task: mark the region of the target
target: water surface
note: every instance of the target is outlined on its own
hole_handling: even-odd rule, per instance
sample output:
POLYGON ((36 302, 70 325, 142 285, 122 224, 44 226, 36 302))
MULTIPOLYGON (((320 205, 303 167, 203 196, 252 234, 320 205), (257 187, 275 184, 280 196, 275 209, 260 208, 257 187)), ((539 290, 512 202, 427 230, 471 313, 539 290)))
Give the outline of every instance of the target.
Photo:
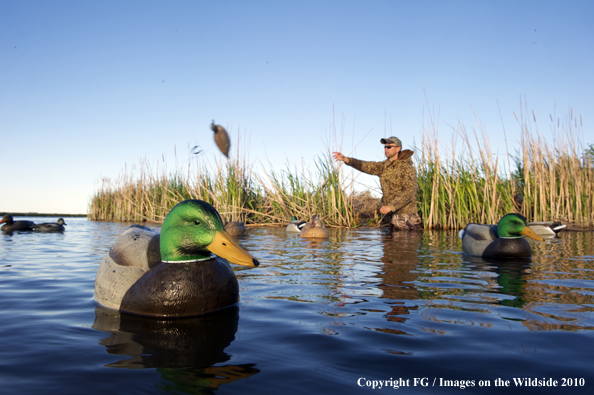
POLYGON ((381 229, 332 230, 328 241, 303 240, 286 234, 282 228, 252 228, 247 236, 237 238, 241 245, 260 260, 261 266, 254 269, 234 266, 239 281, 241 301, 236 306, 202 317, 179 320, 165 320, 134 317, 98 307, 93 298, 95 274, 100 261, 126 224, 94 222, 81 218, 70 218, 64 234, 16 233, 12 235, 0 234, 0 381, 4 393, 27 394, 86 394, 137 393, 141 394, 256 393, 369 393, 373 391, 411 393, 499 393, 501 384, 508 380, 507 393, 592 393, 594 352, 594 234, 564 232, 561 238, 543 243, 531 242, 534 254, 532 261, 491 262, 461 255, 461 244, 455 232, 390 233, 381 229), (535 385, 557 382, 558 387, 526 386, 526 380, 535 385), (385 388, 372 390, 381 383, 385 388))

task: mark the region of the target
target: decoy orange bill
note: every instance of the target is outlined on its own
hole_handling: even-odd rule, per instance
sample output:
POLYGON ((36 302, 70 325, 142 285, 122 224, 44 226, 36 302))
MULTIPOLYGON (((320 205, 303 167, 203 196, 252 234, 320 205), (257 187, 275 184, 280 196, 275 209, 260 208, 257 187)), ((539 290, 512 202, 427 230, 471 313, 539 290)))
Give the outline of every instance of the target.
POLYGON ((544 239, 533 231, 529 226, 525 226, 523 230, 520 233, 523 235, 531 238, 538 241, 544 241, 544 239))
POLYGON ((216 255, 227 260, 228 262, 240 265, 254 267, 260 266, 258 260, 238 245, 228 233, 224 231, 217 231, 213 242, 207 246, 207 249, 216 255))

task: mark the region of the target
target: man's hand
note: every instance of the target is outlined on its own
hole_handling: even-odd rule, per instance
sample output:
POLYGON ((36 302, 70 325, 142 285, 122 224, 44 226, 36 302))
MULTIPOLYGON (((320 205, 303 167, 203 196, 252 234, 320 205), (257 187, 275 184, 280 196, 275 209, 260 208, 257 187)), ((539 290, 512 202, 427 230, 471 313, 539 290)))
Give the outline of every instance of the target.
POLYGON ((382 206, 380 209, 380 213, 385 215, 391 212, 392 211, 389 206, 385 205, 387 206, 382 206))
POLYGON ((349 158, 343 155, 342 153, 338 152, 333 152, 332 155, 335 161, 342 161, 347 164, 349 163, 349 158))

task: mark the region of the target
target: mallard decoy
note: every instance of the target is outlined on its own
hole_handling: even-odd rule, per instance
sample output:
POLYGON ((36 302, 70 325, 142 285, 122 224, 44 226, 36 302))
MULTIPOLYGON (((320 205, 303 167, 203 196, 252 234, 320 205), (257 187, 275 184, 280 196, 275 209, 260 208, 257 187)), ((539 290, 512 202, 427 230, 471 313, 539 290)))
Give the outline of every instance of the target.
POLYGON ((236 236, 240 236, 244 235, 247 231, 248 228, 245 226, 244 222, 233 221, 231 222, 226 222, 224 226, 226 232, 230 235, 235 237, 236 236))
POLYGON ((211 128, 214 132, 214 139, 216 144, 221 152, 228 158, 228 155, 230 147, 230 141, 229 137, 225 128, 220 125, 216 125, 212 119, 211 128))
POLYGON ((66 224, 63 218, 59 218, 56 222, 52 223, 48 223, 34 224, 32 227, 34 231, 41 232, 63 232, 65 229, 66 224))
POLYGON ((20 231, 28 231, 32 230, 32 226, 35 225, 33 221, 22 220, 14 221, 12 215, 6 213, 0 222, 1 223, 6 223, 0 229, 5 232, 20 231))
POLYGON ((286 230, 286 232, 291 233, 299 233, 303 230, 302 229, 306 224, 306 222, 302 220, 299 220, 294 216, 291 217, 291 222, 287 225, 286 230))
POLYGON ((306 223, 303 227, 300 234, 302 238, 329 238, 329 233, 321 220, 319 215, 314 215, 310 222, 306 223))
POLYGON ((463 250, 465 254, 487 258, 526 258, 531 257, 532 251, 528 242, 520 236, 524 235, 538 241, 543 241, 544 239, 536 234, 527 224, 524 216, 517 214, 507 214, 501 218, 497 225, 468 224, 465 229, 461 230, 459 235, 462 240, 463 250))
POLYGON ((550 237, 557 236, 557 234, 568 226, 559 222, 531 222, 527 225, 537 234, 546 237, 550 237))
POLYGON ((182 317, 199 315, 235 304, 239 299, 239 289, 237 279, 229 263, 255 267, 259 265, 258 261, 241 247, 225 232, 220 215, 210 204, 200 200, 186 200, 174 206, 164 220, 160 234, 148 228, 140 226, 130 227, 118 238, 100 264, 95 281, 95 300, 104 307, 138 315, 168 317, 182 317))

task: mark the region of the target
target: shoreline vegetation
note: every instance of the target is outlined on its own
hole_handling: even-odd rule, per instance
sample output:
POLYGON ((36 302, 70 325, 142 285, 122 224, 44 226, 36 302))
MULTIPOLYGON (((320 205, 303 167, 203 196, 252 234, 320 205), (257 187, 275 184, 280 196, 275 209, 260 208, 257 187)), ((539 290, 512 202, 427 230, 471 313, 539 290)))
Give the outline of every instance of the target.
MULTIPOLYGON (((578 135, 583 126, 581 118, 574 118, 572 109, 564 121, 550 117, 555 138, 553 144, 544 140, 536 127, 536 116, 522 111, 516 118, 522 130, 520 144, 510 153, 506 137, 506 155, 497 155, 492 152, 486 131, 481 124, 470 135, 462 123, 455 128, 449 148, 440 138, 434 117, 430 115, 427 124, 423 122, 420 147, 414 147, 414 159, 418 174, 418 209, 425 229, 461 229, 468 223, 496 223, 505 213, 518 212, 530 221, 558 221, 583 227, 594 227, 594 146, 585 147, 578 135)), ((287 164, 284 170, 271 166, 258 173, 244 155, 238 137, 235 141, 236 153, 230 160, 208 163, 203 156, 197 155, 183 167, 176 166, 174 170, 155 168, 145 159, 140 161, 139 169, 126 170, 116 179, 102 178, 90 204, 88 218, 92 220, 160 223, 175 204, 186 199, 202 199, 212 204, 227 221, 241 221, 252 226, 282 226, 287 224, 292 216, 306 220, 318 213, 329 227, 387 226, 378 210, 380 201, 369 192, 355 192, 356 174, 346 177, 342 164, 333 162, 330 147, 309 166, 302 164, 300 168, 287 164)))
POLYGON ((49 213, 26 212, 0 212, 0 217, 5 216, 3 215, 9 214, 15 217, 55 217, 59 218, 62 217, 66 218, 67 217, 88 217, 88 214, 71 214, 49 213))

